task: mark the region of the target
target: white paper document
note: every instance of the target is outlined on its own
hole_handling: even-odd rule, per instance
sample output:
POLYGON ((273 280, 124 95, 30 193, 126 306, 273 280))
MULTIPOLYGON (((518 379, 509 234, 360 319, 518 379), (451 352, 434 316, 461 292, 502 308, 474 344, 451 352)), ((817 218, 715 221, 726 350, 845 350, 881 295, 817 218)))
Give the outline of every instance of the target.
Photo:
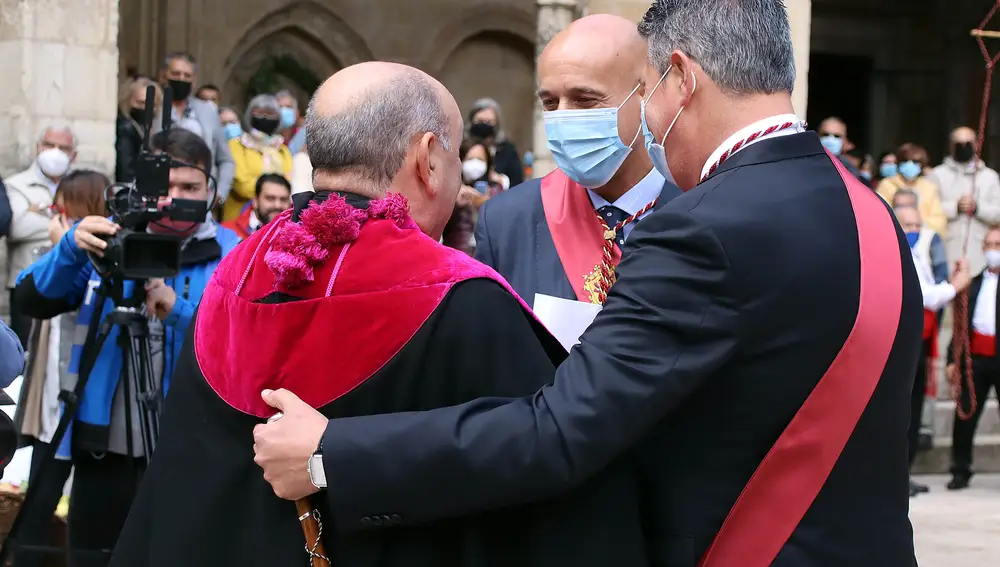
POLYGON ((538 318, 567 351, 577 344, 584 331, 588 328, 602 308, 601 305, 559 298, 542 294, 536 294, 533 303, 533 311, 538 318))

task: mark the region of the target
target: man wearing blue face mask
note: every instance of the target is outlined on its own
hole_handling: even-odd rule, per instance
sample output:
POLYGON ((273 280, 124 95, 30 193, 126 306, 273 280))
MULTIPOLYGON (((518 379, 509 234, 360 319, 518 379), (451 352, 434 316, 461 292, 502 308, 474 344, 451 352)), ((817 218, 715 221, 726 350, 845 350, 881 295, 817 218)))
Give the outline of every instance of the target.
POLYGON ((283 90, 278 92, 275 96, 280 106, 280 117, 279 129, 284 138, 286 145, 293 156, 298 153, 303 149, 305 142, 305 130, 301 125, 301 116, 299 111, 297 98, 288 90, 283 90))
POLYGON ((548 145, 558 168, 541 179, 530 180, 488 201, 481 210, 476 236, 476 258, 500 272, 527 302, 539 310, 538 302, 555 298, 601 305, 614 278, 614 271, 621 257, 621 249, 636 222, 681 192, 653 168, 640 139, 641 79, 647 45, 632 22, 618 16, 595 14, 574 22, 548 43, 538 61, 539 96, 543 107, 548 145))
POLYGON ((823 120, 820 124, 817 132, 824 147, 832 154, 838 158, 851 174, 867 183, 869 180, 863 179, 860 170, 852 163, 846 159, 846 154, 855 148, 854 144, 849 139, 847 133, 847 127, 845 122, 839 118, 835 117, 830 117, 823 120))

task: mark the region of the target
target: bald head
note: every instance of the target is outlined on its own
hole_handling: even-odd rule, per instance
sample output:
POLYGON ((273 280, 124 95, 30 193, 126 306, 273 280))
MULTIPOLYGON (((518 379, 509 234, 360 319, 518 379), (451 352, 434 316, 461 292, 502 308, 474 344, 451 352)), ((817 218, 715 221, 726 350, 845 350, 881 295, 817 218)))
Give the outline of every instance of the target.
POLYGON ((461 131, 461 113, 455 100, 443 85, 422 71, 405 65, 385 62, 367 62, 345 68, 325 81, 313 96, 306 116, 307 150, 315 170, 333 172, 348 171, 385 189, 390 185, 404 162, 411 146, 427 134, 431 134, 445 150, 456 147, 461 131))
POLYGON ((606 101, 618 105, 629 95, 641 78, 646 57, 646 42, 638 33, 634 23, 617 15, 595 14, 576 20, 554 37, 545 47, 538 62, 540 97, 546 110, 593 107, 594 101, 606 101))
POLYGON ((452 213, 461 184, 461 165, 458 148, 462 133, 462 116, 456 101, 443 85, 422 71, 405 65, 383 62, 366 62, 349 67, 330 77, 314 94, 306 116, 306 147, 314 169, 313 184, 316 190, 341 190, 378 198, 387 192, 400 193, 407 198, 412 218, 423 231, 434 238, 438 238, 452 213))
POLYGON ((967 164, 972 162, 976 157, 977 137, 977 133, 969 127, 960 127, 953 130, 949 138, 950 153, 952 158, 958 163, 967 164))

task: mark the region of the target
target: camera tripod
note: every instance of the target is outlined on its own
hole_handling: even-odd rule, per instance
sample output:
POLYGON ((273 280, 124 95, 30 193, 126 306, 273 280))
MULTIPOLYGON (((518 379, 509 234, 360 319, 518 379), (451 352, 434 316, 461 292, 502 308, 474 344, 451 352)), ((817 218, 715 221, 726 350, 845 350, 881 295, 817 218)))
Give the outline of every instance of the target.
POLYGON ((0 565, 6 565, 9 559, 18 549, 43 554, 102 555, 109 557, 113 550, 76 550, 45 545, 19 544, 19 535, 25 523, 47 525, 49 510, 35 509, 41 506, 37 489, 45 486, 44 481, 54 470, 56 453, 70 425, 74 419, 92 371, 106 342, 114 330, 118 329, 117 342, 122 358, 121 388, 123 392, 127 453, 130 463, 134 463, 133 404, 138 404, 139 426, 144 459, 147 465, 158 437, 158 418, 163 398, 162 391, 153 375, 152 356, 149 344, 149 327, 147 318, 142 311, 145 300, 144 282, 134 281, 132 295, 126 299, 124 281, 105 279, 97 290, 94 307, 79 365, 78 380, 73 390, 63 390, 59 397, 63 404, 63 413, 27 490, 20 510, 0 550, 0 565), (105 303, 110 297, 114 308, 101 320, 105 303))

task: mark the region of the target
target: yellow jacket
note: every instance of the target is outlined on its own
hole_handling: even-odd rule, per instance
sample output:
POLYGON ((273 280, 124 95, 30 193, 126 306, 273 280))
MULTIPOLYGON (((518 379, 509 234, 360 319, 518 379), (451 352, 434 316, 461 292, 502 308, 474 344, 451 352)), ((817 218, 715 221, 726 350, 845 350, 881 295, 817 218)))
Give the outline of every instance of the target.
POLYGON ((239 138, 233 138, 228 143, 233 158, 235 171, 231 192, 223 206, 222 220, 227 221, 235 219, 239 216, 244 205, 255 197, 255 188, 257 179, 264 173, 277 173, 289 178, 292 171, 292 156, 286 145, 282 145, 276 150, 280 158, 280 171, 273 167, 268 171, 264 171, 264 157, 260 150, 246 147, 239 138))
POLYGON ((908 189, 917 194, 918 206, 924 225, 938 233, 942 239, 946 238, 948 221, 941 204, 939 189, 937 183, 928 177, 920 176, 911 183, 907 183, 903 177, 897 174, 893 177, 883 179, 879 184, 876 191, 885 201, 891 205, 896 192, 901 189, 908 189))

